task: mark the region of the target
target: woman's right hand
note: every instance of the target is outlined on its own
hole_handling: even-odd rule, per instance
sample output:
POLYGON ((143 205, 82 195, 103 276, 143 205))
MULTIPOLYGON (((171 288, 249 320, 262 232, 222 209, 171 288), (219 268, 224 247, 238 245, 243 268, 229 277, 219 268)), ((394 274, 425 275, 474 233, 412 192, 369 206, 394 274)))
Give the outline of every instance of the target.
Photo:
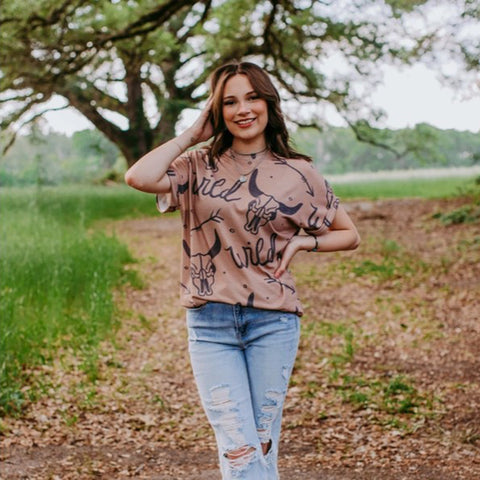
POLYGON ((209 97, 205 106, 200 115, 197 119, 188 129, 190 139, 192 146, 198 143, 204 142, 211 138, 213 134, 213 126, 210 119, 211 110, 212 102, 212 97, 209 97))

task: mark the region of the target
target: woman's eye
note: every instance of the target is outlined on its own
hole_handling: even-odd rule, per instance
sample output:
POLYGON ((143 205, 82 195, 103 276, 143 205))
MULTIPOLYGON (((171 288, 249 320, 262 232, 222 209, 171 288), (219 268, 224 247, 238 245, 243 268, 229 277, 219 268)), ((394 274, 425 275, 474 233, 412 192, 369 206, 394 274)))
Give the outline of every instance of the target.
POLYGON ((232 100, 228 100, 224 102, 224 105, 233 105, 234 102, 232 100))
POLYGON ((257 100, 259 97, 258 95, 252 95, 254 96, 250 96, 249 99, 251 101, 257 100))

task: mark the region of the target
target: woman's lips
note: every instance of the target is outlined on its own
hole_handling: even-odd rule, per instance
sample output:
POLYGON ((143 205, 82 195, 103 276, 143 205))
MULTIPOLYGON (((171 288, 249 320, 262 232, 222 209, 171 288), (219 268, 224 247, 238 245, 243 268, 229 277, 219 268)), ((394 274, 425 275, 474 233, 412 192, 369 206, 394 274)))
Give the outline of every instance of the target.
POLYGON ((254 122, 256 119, 254 118, 250 118, 252 119, 245 119, 234 122, 241 128, 247 128, 251 126, 254 122))

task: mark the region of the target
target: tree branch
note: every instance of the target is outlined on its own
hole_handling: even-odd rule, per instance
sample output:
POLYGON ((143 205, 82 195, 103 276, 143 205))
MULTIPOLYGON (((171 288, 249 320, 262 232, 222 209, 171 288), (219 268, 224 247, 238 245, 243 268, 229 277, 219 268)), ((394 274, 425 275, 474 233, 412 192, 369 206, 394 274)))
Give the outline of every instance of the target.
POLYGON ((206 0, 205 3, 205 8, 203 13, 199 20, 187 30, 187 32, 178 39, 179 43, 181 44, 186 43, 187 39, 191 37, 195 29, 198 25, 202 25, 206 20, 210 11, 212 2, 211 0, 206 0))
POLYGON ((35 105, 42 103, 44 103, 50 99, 51 95, 50 95, 45 98, 44 97, 40 98, 31 98, 30 101, 26 101, 26 102, 22 107, 15 111, 9 114, 6 119, 2 120, 0 124, 1 128, 6 128, 9 124, 15 123, 26 113, 35 105))
POLYGON ((32 92, 28 94, 27 94, 10 97, 0 98, 0 103, 13 102, 21 102, 26 101, 30 98, 34 96, 38 95, 38 92, 32 92))
POLYGON ((167 21, 177 12, 187 6, 192 6, 198 1, 194 0, 170 0, 152 11, 144 15, 119 32, 107 35, 98 33, 99 43, 100 45, 104 45, 108 42, 114 42, 136 36, 141 36, 151 32, 167 21))
POLYGON ((88 119, 112 141, 117 144, 122 141, 122 133, 124 133, 119 127, 104 118, 98 111, 88 100, 78 88, 70 88, 64 87, 59 93, 68 99, 71 105, 84 115, 88 119))
POLYGON ((7 144, 2 150, 2 155, 5 155, 14 143, 16 139, 18 133, 22 127, 34 121, 38 118, 42 117, 46 113, 52 111, 59 111, 68 108, 68 105, 61 107, 52 107, 44 109, 40 112, 38 112, 34 115, 21 123, 18 127, 12 134, 7 144))
POLYGON ((357 140, 368 143, 375 146, 382 148, 390 152, 394 155, 396 160, 403 158, 412 149, 406 148, 403 152, 399 151, 390 145, 375 138, 372 134, 373 128, 369 125, 367 121, 353 122, 344 117, 344 118, 354 133, 357 140), (366 128, 370 130, 370 134, 366 134, 361 130, 366 128))
POLYGON ((65 0, 61 5, 53 9, 47 17, 43 17, 39 15, 35 12, 28 18, 26 23, 32 30, 38 27, 45 27, 53 25, 59 22, 64 16, 69 6, 73 5, 73 11, 85 4, 90 2, 87 0, 79 0, 75 2, 71 0, 65 0))

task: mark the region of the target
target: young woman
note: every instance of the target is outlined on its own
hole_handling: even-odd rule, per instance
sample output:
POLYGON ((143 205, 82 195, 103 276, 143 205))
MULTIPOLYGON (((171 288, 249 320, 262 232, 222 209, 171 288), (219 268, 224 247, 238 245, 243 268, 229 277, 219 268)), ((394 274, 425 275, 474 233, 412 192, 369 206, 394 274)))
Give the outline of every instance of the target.
POLYGON ((280 97, 266 72, 255 64, 245 62, 227 64, 217 69, 211 76, 211 96, 197 121, 182 134, 146 154, 126 174, 126 182, 135 189, 157 194, 157 206, 162 212, 180 209, 183 225, 181 292, 182 303, 186 308, 191 363, 203 406, 215 433, 223 479, 278 480, 277 458, 283 405, 299 342, 299 318, 302 314, 302 307, 297 296, 294 281, 287 268, 294 255, 301 250, 324 252, 353 249, 359 245, 359 236, 354 225, 325 180, 314 168, 310 158, 292 150, 280 106, 280 97), (211 138, 209 145, 190 149, 211 138))

